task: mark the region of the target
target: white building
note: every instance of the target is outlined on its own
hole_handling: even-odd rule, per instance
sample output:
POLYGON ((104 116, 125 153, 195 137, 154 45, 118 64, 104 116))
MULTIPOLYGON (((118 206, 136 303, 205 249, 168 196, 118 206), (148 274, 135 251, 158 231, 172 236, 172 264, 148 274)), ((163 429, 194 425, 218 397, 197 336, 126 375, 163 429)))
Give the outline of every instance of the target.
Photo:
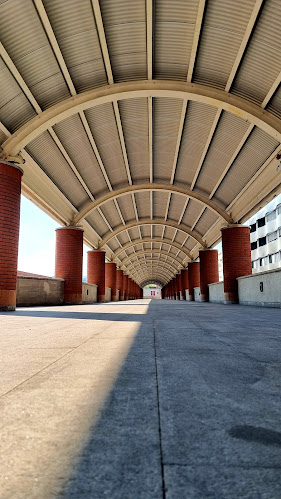
POLYGON ((253 273, 270 270, 281 267, 281 195, 279 195, 267 205, 248 220, 246 224, 250 226, 251 254, 253 273))

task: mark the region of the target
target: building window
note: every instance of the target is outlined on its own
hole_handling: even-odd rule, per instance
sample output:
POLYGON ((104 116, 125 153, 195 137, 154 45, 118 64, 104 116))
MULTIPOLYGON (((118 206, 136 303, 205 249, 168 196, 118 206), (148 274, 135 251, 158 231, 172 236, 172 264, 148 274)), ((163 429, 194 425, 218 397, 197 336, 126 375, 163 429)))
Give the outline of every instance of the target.
POLYGON ((273 256, 271 253, 269 256, 269 264, 273 263, 273 256))
POLYGON ((281 204, 277 205, 277 206, 276 210, 278 215, 281 214, 281 204))
POLYGON ((258 218, 257 223, 258 227, 263 227, 265 224, 265 217, 263 217, 259 219, 258 218))
POLYGON ((259 262, 261 267, 262 266, 264 265, 264 258, 260 258, 259 262))
POLYGON ((275 231, 267 235, 267 241, 268 243, 273 241, 277 239, 278 235, 277 231, 275 231))
POLYGON ((273 211, 267 214, 266 217, 267 222, 268 222, 272 221, 276 219, 276 210, 273 210, 273 211))
POLYGON ((266 245, 266 236, 265 236, 261 238, 259 238, 259 247, 266 245))
POLYGON ((250 228, 250 233, 252 233, 256 231, 256 223, 255 223, 251 225, 250 228))
POLYGON ((253 250, 257 249, 257 241, 255 241, 251 243, 251 250, 253 250))

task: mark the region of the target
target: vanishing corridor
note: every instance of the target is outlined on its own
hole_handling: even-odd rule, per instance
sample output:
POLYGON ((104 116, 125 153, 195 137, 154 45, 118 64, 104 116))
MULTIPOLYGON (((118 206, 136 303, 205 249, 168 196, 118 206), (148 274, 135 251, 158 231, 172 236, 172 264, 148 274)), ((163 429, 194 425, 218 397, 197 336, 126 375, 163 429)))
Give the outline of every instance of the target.
POLYGON ((137 300, 125 302, 92 305, 17 309, 15 313, 1 313, 1 378, 1 399, 0 403, 1 445, 1 499, 100 498, 121 499, 236 498, 281 498, 281 397, 280 310, 162 300, 137 300))

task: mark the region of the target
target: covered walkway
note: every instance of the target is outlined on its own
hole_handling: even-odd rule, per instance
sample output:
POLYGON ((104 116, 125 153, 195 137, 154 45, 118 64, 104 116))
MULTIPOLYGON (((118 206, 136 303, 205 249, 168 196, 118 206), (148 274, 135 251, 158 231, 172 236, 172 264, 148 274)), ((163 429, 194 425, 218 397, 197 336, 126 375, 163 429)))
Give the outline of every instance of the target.
POLYGON ((20 308, 12 314, 1 312, 1 401, 0 410, 1 432, 1 498, 47 498, 54 497, 77 498, 143 499, 178 498, 281 498, 281 470, 280 391, 281 383, 280 310, 204 303, 156 300, 137 300, 124 302, 78 306, 31 308, 20 308))

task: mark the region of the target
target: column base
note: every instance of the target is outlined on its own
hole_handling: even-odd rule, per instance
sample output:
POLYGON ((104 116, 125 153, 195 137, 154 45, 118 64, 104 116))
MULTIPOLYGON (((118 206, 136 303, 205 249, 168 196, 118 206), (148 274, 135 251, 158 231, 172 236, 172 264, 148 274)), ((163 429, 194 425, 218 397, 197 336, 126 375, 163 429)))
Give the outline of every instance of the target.
POLYGON ((229 292, 224 292, 224 303, 227 304, 237 304, 239 303, 238 298, 236 294, 237 293, 229 292))
POLYGON ((15 311, 16 307, 16 290, 0 290, 0 311, 15 311))
POLYGON ((104 303, 105 301, 105 295, 98 295, 97 300, 98 303, 104 303))
POLYGON ((82 304, 82 292, 80 295, 80 293, 78 294, 70 294, 64 295, 64 304, 70 304, 68 305, 75 304, 82 304))

